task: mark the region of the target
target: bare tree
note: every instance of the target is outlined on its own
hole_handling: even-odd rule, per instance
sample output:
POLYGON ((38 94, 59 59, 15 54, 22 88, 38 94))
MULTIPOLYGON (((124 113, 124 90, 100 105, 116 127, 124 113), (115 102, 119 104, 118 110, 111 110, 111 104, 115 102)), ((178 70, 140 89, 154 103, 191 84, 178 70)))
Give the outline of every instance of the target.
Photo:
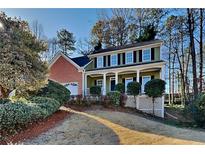
POLYGON ((79 40, 77 43, 77 50, 79 54, 86 55, 90 54, 93 50, 93 46, 90 40, 86 39, 82 40, 79 40))
POLYGON ((189 9, 188 7, 187 11, 187 15, 188 17, 187 22, 188 26, 188 30, 190 42, 190 48, 192 61, 192 65, 193 81, 193 88, 194 96, 195 98, 198 94, 197 78, 196 60, 195 44, 194 38, 195 22, 194 17, 193 13, 194 15, 194 9, 189 9))
POLYGON ((44 34, 44 32, 42 24, 39 23, 38 20, 34 20, 32 24, 32 28, 33 32, 37 39, 40 39, 38 40, 42 39, 42 38, 44 34))

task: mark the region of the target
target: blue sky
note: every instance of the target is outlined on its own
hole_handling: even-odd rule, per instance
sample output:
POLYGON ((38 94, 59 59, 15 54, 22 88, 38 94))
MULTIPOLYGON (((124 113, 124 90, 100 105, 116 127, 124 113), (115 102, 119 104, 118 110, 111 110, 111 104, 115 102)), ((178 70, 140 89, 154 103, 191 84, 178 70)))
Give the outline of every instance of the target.
MULTIPOLYGON (((0 9, 0 11, 6 12, 5 13, 9 16, 13 17, 15 16, 27 21, 31 24, 34 20, 38 20, 43 26, 45 35, 49 38, 55 37, 56 35, 56 31, 62 28, 65 28, 72 32, 76 38, 76 40, 82 39, 88 37, 90 33, 92 26, 94 25, 98 18, 99 12, 103 10, 101 9, 0 9)), ((104 10, 108 11, 108 8, 104 10)))

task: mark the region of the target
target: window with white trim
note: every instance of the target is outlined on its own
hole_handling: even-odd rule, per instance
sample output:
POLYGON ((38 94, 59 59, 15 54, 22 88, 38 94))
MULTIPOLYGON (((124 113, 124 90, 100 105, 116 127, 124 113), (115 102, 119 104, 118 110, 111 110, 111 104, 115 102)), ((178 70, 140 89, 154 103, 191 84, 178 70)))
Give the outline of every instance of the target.
POLYGON ((102 79, 98 79, 96 82, 98 83, 96 83, 97 85, 98 86, 102 87, 103 85, 103 80, 102 79))
POLYGON ((97 68, 102 68, 103 66, 103 56, 99 56, 98 58, 97 56, 97 68))
POLYGON ((111 66, 116 66, 117 64, 117 54, 113 54, 112 56, 111 54, 111 66))
POLYGON ((133 52, 131 50, 130 52, 126 52, 126 64, 132 64, 133 62, 133 52))
POLYGON ((142 60, 143 62, 150 61, 151 61, 151 49, 149 48, 144 50, 143 51, 142 60))
POLYGON ((142 91, 140 92, 144 93, 145 85, 147 82, 151 80, 151 76, 142 76, 142 87, 141 85, 142 91))

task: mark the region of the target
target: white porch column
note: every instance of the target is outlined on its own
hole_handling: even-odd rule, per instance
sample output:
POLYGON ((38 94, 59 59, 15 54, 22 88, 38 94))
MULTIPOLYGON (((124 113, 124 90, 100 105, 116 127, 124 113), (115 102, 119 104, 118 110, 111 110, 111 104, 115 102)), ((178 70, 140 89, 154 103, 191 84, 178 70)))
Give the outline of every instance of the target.
POLYGON ((87 74, 85 74, 84 84, 85 83, 84 89, 84 93, 85 97, 87 94, 87 74))
POLYGON ((165 80, 165 66, 162 66, 161 69, 160 74, 160 78, 163 80, 165 80))
POLYGON ((140 72, 140 70, 137 70, 137 82, 139 82, 140 72))
MULTIPOLYGON (((140 80, 140 70, 137 70, 137 76, 136 80, 139 84, 140 80)), ((139 109, 139 96, 137 96, 136 102, 137 100, 136 105, 136 109, 139 109)))
POLYGON ((118 72, 116 72, 115 75, 115 85, 118 84, 118 72))
POLYGON ((106 73, 104 73, 103 76, 103 95, 106 95, 106 73))

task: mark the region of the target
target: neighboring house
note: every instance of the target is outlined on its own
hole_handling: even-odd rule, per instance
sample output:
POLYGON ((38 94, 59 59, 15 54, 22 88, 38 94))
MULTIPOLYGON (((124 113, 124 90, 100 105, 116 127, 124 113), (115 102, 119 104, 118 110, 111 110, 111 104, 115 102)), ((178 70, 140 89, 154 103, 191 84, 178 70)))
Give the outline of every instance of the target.
MULTIPOLYGON (((90 95, 90 87, 97 85, 102 87, 102 94, 106 95, 107 92, 114 91, 114 88, 117 83, 124 83, 126 89, 129 82, 136 81, 141 83, 141 94, 137 98, 137 104, 135 104, 132 96, 129 96, 125 106, 131 107, 135 107, 140 110, 150 113, 152 112, 152 101, 149 97, 144 94, 144 86, 149 80, 159 78, 164 80, 165 62, 161 58, 161 46, 163 42, 159 40, 150 41, 144 42, 128 45, 117 47, 113 47, 105 49, 101 49, 93 52, 93 53, 87 56, 90 58, 84 57, 74 58, 72 59, 68 57, 61 53, 55 56, 50 65, 51 71, 50 75, 50 79, 57 81, 65 85, 69 84, 68 88, 71 90, 71 94, 75 95, 77 94, 90 95), (71 83, 77 83, 78 87, 78 93, 71 85, 70 87, 71 83), (80 60, 84 58, 84 62, 81 64, 78 63, 83 61, 80 60)), ((155 112, 157 116, 164 117, 164 96, 156 100, 155 112)))
MULTIPOLYGON (((152 112, 152 106, 151 99, 144 94, 144 86, 149 80, 159 78, 164 80, 164 74, 165 62, 161 58, 161 46, 164 41, 158 40, 144 42, 128 45, 117 47, 113 47, 105 49, 101 49, 92 53, 88 56, 91 61, 85 68, 85 89, 84 91, 85 95, 89 95, 89 90, 91 86, 97 85, 102 87, 102 94, 104 95, 110 91, 114 91, 114 88, 117 83, 124 83, 126 89, 129 82, 136 81, 141 83, 141 95, 137 99, 137 103, 136 105, 138 109, 148 112, 152 112)), ((164 115, 164 97, 157 99, 155 109, 156 107, 156 115, 163 117, 164 115)), ((135 107, 133 97, 128 97, 126 105, 130 107, 135 107)))
POLYGON ((89 58, 85 56, 74 58, 70 58, 65 54, 61 52, 58 52, 50 62, 49 68, 50 70, 49 79, 58 82, 66 87, 70 90, 72 96, 73 95, 79 95, 83 94, 83 86, 84 84, 83 79, 84 75, 83 70, 84 72, 84 66, 86 66, 89 62, 89 58))

